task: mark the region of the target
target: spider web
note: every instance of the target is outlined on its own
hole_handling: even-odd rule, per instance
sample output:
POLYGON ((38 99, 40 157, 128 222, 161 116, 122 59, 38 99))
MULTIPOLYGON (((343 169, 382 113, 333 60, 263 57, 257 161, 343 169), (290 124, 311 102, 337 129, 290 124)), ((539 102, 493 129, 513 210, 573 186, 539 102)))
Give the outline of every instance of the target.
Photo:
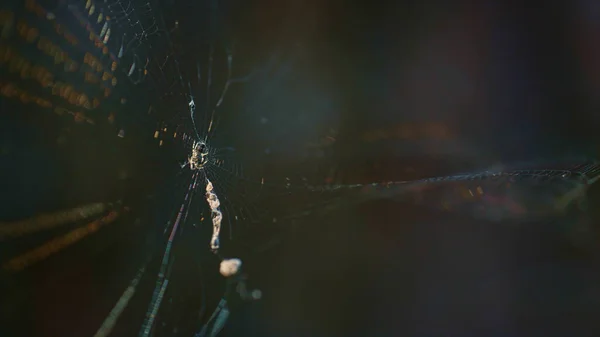
MULTIPOLYGON (((111 50, 109 57, 117 65, 115 69, 133 86, 145 86, 151 96, 148 112, 160 121, 153 133, 160 147, 167 139, 176 140, 190 153, 195 143, 202 142, 208 149, 207 163, 193 173, 183 166, 179 176, 189 185, 174 221, 165 226, 166 245, 160 253, 160 266, 144 322, 139 332, 139 336, 150 336, 163 299, 169 291, 174 255, 171 250, 176 244, 176 234, 182 232, 191 209, 203 209, 203 223, 214 224, 216 209, 223 215, 221 236, 224 248, 239 236, 243 244, 252 246, 254 242, 245 242, 244 233, 262 232, 256 242, 265 242, 294 219, 370 200, 414 198, 446 209, 448 204, 462 212, 479 212, 477 205, 487 202, 484 197, 476 198, 493 190, 506 194, 507 184, 522 186, 519 194, 535 186, 546 186, 550 194, 562 195, 581 190, 590 172, 596 174, 597 168, 555 170, 543 169, 521 170, 500 170, 422 179, 366 184, 347 181, 337 184, 330 178, 336 171, 324 160, 270 160, 277 145, 272 139, 254 148, 243 145, 244 136, 232 137, 236 131, 268 125, 265 132, 285 133, 285 124, 276 121, 276 116, 262 116, 257 125, 248 123, 248 116, 256 117, 261 105, 274 96, 275 88, 292 66, 293 58, 285 53, 274 53, 257 65, 242 62, 245 50, 222 29, 218 1, 210 1, 199 16, 196 25, 179 21, 157 5, 144 0, 92 2, 67 5, 85 27, 92 27, 99 40, 111 50), (252 101, 239 103, 238 97, 251 86, 261 88, 252 101), (185 25, 205 27, 192 40, 182 31, 185 25), (219 202, 217 206, 207 204, 208 184, 219 202), (472 196, 464 198, 458 188, 472 196), (441 195, 443 200, 431 200, 441 195)), ((99 337, 108 335, 136 288, 147 268, 146 261, 95 335, 99 337)), ((320 152, 328 146, 326 139, 335 138, 335 130, 327 127, 314 139, 320 152)), ((202 250, 209 250, 209 236, 200 245, 202 250)), ((280 149, 279 154, 286 151, 297 152, 297 148, 280 149)))
MULTIPOLYGON (((206 9, 206 19, 197 21, 206 24, 208 32, 202 36, 201 45, 184 48, 185 43, 179 33, 179 21, 167 18, 149 2, 137 1, 118 1, 99 4, 87 1, 83 10, 73 4, 70 9, 88 17, 83 23, 87 24, 97 15, 109 16, 110 20, 98 25, 99 35, 115 51, 112 55, 122 75, 128 79, 129 85, 146 86, 150 94, 156 98, 148 107, 148 114, 153 114, 160 121, 153 135, 161 147, 170 135, 190 152, 195 143, 203 142, 208 150, 208 161, 200 170, 188 175, 186 166, 181 169, 180 179, 191 181, 175 220, 166 224, 164 234, 169 237, 163 252, 159 270, 144 322, 139 332, 139 336, 147 336, 151 334, 164 297, 168 294, 174 257, 172 249, 176 244, 175 235, 183 231, 190 210, 199 208, 205 210, 204 222, 210 222, 210 213, 220 208, 224 222, 223 236, 232 239, 237 228, 242 225, 248 227, 261 223, 269 214, 270 209, 261 207, 262 197, 290 193, 290 179, 279 181, 259 176, 248 176, 233 147, 227 145, 227 137, 223 135, 226 107, 230 92, 248 83, 266 71, 257 67, 239 70, 236 67, 237 54, 235 41, 224 38, 219 30, 217 1, 211 1, 206 9), (214 186, 214 192, 219 203, 209 210, 205 198, 200 197, 206 186, 214 186), (110 39, 112 32, 126 32, 110 39), (198 56, 188 56, 198 51, 198 56)), ((146 268, 145 263, 97 332, 95 336, 105 336, 109 334, 132 296, 146 268)))
MULTIPOLYGON (((277 89, 290 78, 289 73, 294 66, 294 49, 288 52, 273 52, 257 63, 243 61, 247 51, 242 43, 224 30, 218 0, 209 1, 193 22, 179 22, 167 5, 143 0, 61 1, 58 8, 48 10, 48 17, 55 10, 69 10, 90 35, 90 41, 102 51, 106 46, 108 53, 94 52, 106 66, 119 75, 113 86, 138 87, 146 90, 147 96, 138 99, 148 106, 147 113, 159 121, 148 137, 154 137, 158 147, 170 142, 190 153, 195 142, 204 142, 208 150, 207 163, 192 173, 186 166, 178 173, 179 181, 187 189, 177 199, 173 220, 165 224, 163 232, 166 244, 151 255, 159 262, 157 275, 144 260, 123 294, 96 333, 98 337, 109 335, 145 274, 156 283, 139 334, 146 337, 151 334, 163 300, 177 284, 171 277, 175 256, 174 249, 191 216, 190 210, 201 210, 203 225, 210 226, 217 208, 222 216, 221 241, 225 249, 237 244, 252 248, 268 241, 279 231, 285 231, 293 220, 369 201, 384 199, 412 200, 430 207, 501 220, 522 213, 522 203, 534 210, 533 216, 551 216, 573 203, 585 204, 585 188, 595 182, 600 171, 596 163, 572 166, 561 169, 546 167, 524 169, 525 165, 472 173, 377 183, 335 179, 336 171, 330 156, 336 135, 335 122, 324 123, 325 127, 308 136, 299 137, 287 127, 294 123, 303 123, 301 119, 284 122, 276 115, 260 114, 266 104, 280 105, 281 115, 306 114, 292 109, 277 89), (308 152, 320 153, 321 159, 302 157, 302 146, 289 146, 311 139, 308 152), (220 203, 208 205, 208 184, 220 203), (198 32, 191 39, 187 33, 191 30, 198 32), (250 138, 269 134, 259 141, 250 138), (246 234, 259 232, 249 240, 246 234), (239 96, 250 96, 249 101, 239 96)), ((75 232, 68 241, 93 233, 102 225, 109 223, 110 218, 90 225, 93 230, 75 232)), ((300 97, 304 101, 323 102, 326 91, 316 90, 300 97)), ((210 250, 210 235, 197 244, 201 252, 210 250)), ((210 304, 202 303, 200 319, 205 320, 204 311, 210 304)), ((307 123, 312 129, 320 123, 307 123)), ((61 240, 56 246, 68 245, 61 240)), ((129 97, 121 97, 124 105, 129 97)), ((322 111, 314 108, 316 116, 322 111)))

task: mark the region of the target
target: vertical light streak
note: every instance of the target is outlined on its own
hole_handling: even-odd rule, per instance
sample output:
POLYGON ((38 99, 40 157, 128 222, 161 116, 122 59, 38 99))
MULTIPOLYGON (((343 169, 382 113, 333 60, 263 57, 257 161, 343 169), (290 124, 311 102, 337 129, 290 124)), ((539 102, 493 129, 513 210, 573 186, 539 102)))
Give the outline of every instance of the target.
POLYGON ((192 176, 192 180, 189 185, 188 190, 179 211, 169 237, 164 253, 152 298, 141 330, 139 334, 140 337, 144 337, 148 336, 152 328, 155 317, 161 303, 168 280, 164 278, 169 263, 171 250, 174 238, 180 223, 185 208, 186 201, 193 190, 193 187, 197 179, 197 175, 196 173, 192 176))
POLYGON ((109 335, 112 331, 118 320, 120 316, 127 306, 129 302, 134 295, 138 285, 145 271, 146 265, 144 265, 138 272, 127 288, 117 302, 94 336, 95 337, 105 337, 109 335))
POLYGON ((157 301, 156 305, 153 307, 150 316, 149 324, 147 324, 141 335, 145 337, 149 336, 153 323, 154 319, 156 316, 161 302, 165 292, 168 285, 169 280, 167 278, 163 283, 158 294, 157 301))

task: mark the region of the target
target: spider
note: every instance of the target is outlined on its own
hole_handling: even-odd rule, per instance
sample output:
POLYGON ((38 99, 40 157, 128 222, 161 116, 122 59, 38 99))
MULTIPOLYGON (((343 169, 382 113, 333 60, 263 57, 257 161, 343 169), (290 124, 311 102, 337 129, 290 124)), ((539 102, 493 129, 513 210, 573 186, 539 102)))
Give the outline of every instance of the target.
POLYGON ((188 158, 188 162, 190 169, 195 170, 202 169, 208 161, 208 156, 209 152, 207 146, 202 140, 198 142, 194 142, 191 154, 188 158))

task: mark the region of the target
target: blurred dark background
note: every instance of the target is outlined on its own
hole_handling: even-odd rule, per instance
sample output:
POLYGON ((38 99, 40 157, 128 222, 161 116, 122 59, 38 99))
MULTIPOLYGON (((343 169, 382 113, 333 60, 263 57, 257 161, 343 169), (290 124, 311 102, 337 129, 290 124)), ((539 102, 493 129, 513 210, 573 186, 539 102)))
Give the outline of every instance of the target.
MULTIPOLYGON (((355 194, 338 192, 333 207, 319 210, 319 203, 334 200, 330 193, 309 193, 308 184, 315 186, 406 180, 509 167, 562 169, 565 161, 571 166, 598 157, 597 133, 600 84, 600 7, 593 1, 452 1, 344 2, 334 1, 52 1, 28 1, 1 4, 0 77, 0 201, 0 259, 4 266, 0 274, 0 336, 93 336, 145 260, 151 260, 135 294, 110 335, 129 337, 139 333, 152 294, 169 230, 184 199, 192 174, 179 166, 187 159, 193 129, 187 104, 194 96, 197 128, 204 132, 227 77, 226 52, 233 52, 233 78, 254 74, 247 82, 232 85, 216 114, 218 123, 208 146, 225 150, 232 175, 216 168, 209 173, 223 188, 230 219, 252 209, 253 215, 233 224, 232 240, 225 240, 223 255, 242 257, 252 286, 262 289, 265 299, 235 309, 223 336, 598 336, 595 314, 600 310, 600 278, 596 236, 598 198, 595 184, 588 190, 588 210, 501 221, 473 216, 468 212, 447 212, 437 204, 382 198, 350 203, 355 194), (6 235, 15 225, 35 227, 51 220, 25 221, 41 214, 61 212, 95 202, 103 203, 104 210, 50 229, 18 235, 6 235), (34 262, 24 262, 16 271, 10 261, 113 211, 119 217, 68 245, 54 244, 34 262), (568 229, 583 221, 589 228, 584 245, 574 241, 568 229), (211 88, 207 88, 210 45, 215 49, 211 88), (241 190, 245 180, 254 182, 244 186, 261 197, 250 200, 241 190), (110 38, 100 32, 110 16, 110 38), (79 42, 70 44, 64 32, 69 31, 79 42), (44 35, 55 47, 38 42, 44 35), (284 198, 278 192, 292 185, 284 198), (69 70, 69 59, 79 65, 69 70), (53 74, 50 81, 41 69, 53 74)), ((222 294, 225 283, 217 272, 218 260, 208 250, 209 223, 201 185, 175 239, 168 289, 153 328, 155 336, 190 336, 198 331, 222 294)), ((526 198, 546 197, 533 191, 526 198)))

